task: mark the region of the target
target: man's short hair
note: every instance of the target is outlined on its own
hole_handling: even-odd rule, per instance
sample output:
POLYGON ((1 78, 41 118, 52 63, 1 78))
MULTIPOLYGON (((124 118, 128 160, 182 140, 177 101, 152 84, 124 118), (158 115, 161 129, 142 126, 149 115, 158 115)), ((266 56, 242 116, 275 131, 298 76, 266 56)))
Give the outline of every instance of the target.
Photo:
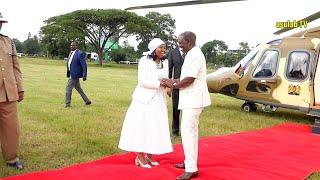
POLYGON ((193 32, 189 31, 185 31, 185 33, 184 31, 181 35, 184 37, 182 38, 192 43, 193 44, 195 44, 196 40, 196 36, 193 32))
POLYGON ((71 44, 75 44, 73 45, 78 46, 78 43, 76 41, 72 41, 71 44))

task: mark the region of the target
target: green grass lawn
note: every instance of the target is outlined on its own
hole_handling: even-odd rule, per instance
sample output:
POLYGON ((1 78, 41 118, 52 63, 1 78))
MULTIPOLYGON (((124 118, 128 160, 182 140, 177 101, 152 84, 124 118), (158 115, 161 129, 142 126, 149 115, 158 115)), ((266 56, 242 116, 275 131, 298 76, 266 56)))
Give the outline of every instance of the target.
MULTIPOLYGON (((21 68, 24 76, 25 92, 25 100, 19 104, 19 113, 21 128, 21 135, 20 156, 26 168, 22 171, 12 170, 6 167, 1 156, 0 159, 0 177, 35 171, 40 171, 60 168, 83 162, 95 160, 113 154, 122 152, 117 147, 123 120, 131 99, 131 94, 136 84, 137 74, 136 66, 111 64, 106 65, 102 68, 94 64, 90 64, 88 70, 88 81, 81 82, 84 90, 93 103, 89 106, 85 106, 79 94, 74 90, 72 101, 72 107, 68 109, 64 108, 65 89, 67 80, 65 62, 23 58, 21 62, 21 68)), ((200 137, 215 136, 268 127, 285 122, 293 122, 311 124, 306 115, 290 110, 281 109, 274 113, 267 113, 260 110, 254 113, 241 112, 242 101, 221 95, 211 94, 213 105, 206 109, 201 117, 200 126, 200 137)), ((168 98, 168 109, 171 116, 171 102, 168 98)), ((180 143, 180 138, 174 138, 173 143, 180 143)), ((316 174, 310 179, 319 179, 320 175, 316 174)))

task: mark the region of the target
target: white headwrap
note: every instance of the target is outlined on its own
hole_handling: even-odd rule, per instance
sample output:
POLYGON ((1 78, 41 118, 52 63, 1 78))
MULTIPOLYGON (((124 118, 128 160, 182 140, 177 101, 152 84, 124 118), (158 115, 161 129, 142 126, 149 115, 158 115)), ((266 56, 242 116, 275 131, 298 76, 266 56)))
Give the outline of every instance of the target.
POLYGON ((148 47, 149 51, 143 53, 143 55, 151 55, 151 53, 161 45, 166 44, 159 38, 155 38, 153 39, 149 42, 148 47))

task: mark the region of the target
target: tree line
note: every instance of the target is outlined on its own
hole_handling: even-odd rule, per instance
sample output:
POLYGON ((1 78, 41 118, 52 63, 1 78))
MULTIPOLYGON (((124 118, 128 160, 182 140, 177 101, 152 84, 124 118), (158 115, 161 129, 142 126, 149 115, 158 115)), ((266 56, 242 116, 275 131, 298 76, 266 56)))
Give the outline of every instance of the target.
POLYGON ((17 52, 22 53, 33 56, 34 55, 38 55, 40 54, 42 50, 41 51, 40 41, 38 37, 36 36, 31 37, 31 35, 29 32, 27 40, 23 41, 25 42, 20 42, 19 40, 14 38, 12 39, 16 47, 17 51, 17 52))
MULTIPOLYGON (((41 28, 39 37, 35 36, 31 37, 30 32, 27 40, 23 42, 13 38, 18 52, 22 52, 30 55, 39 54, 52 58, 56 57, 61 58, 68 57, 69 51, 69 46, 71 41, 77 41, 80 48, 87 52, 96 52, 99 56, 99 64, 102 65, 105 53, 107 53, 110 60, 117 61, 133 60, 139 58, 142 53, 147 50, 148 42, 155 37, 159 37, 168 43, 168 49, 175 47, 177 38, 174 34, 175 32, 175 21, 170 14, 161 14, 157 12, 150 12, 144 16, 140 16, 132 12, 115 9, 92 9, 90 10, 79 10, 69 13, 52 17, 43 22, 46 24, 41 28), (129 37, 134 37, 138 43, 137 50, 130 46, 127 40, 118 48, 114 50, 113 45, 119 42, 120 39, 127 39, 129 37), (107 47, 107 42, 111 42, 107 47)), ((246 55, 250 50, 247 42, 241 42, 238 50, 230 51, 224 41, 220 40, 212 40, 204 44, 201 48, 209 64, 221 66, 232 66, 240 59, 246 55)))

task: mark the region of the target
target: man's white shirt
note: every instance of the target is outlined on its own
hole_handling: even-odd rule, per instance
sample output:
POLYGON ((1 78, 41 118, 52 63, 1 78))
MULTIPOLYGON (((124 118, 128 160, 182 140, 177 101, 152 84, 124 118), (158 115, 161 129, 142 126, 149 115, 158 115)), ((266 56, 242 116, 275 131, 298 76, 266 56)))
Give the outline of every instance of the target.
POLYGON ((180 55, 183 56, 184 52, 183 54, 182 48, 179 48, 180 55))
POLYGON ((74 54, 75 54, 76 50, 74 50, 68 60, 68 68, 70 72, 70 68, 74 54))
POLYGON ((195 78, 193 83, 187 87, 180 89, 179 100, 179 105, 178 109, 185 109, 202 108, 211 105, 210 95, 209 94, 206 79, 206 63, 205 58, 201 50, 197 45, 190 50, 185 57, 184 63, 182 67, 180 81, 187 77, 191 77, 195 78))

